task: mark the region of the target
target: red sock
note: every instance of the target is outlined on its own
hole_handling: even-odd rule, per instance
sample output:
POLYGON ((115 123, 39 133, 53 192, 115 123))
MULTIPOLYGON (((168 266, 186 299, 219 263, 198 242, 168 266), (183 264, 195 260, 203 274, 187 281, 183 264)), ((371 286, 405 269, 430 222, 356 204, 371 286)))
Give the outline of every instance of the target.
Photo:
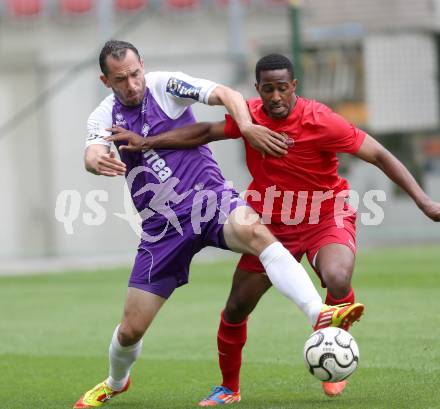
POLYGON ((222 311, 217 340, 219 356, 219 363, 223 378, 222 385, 223 386, 235 392, 239 391, 239 380, 242 358, 242 350, 246 342, 247 336, 247 319, 240 323, 236 324, 229 323, 225 320, 222 311))
POLYGON ((336 305, 345 303, 349 303, 351 304, 355 302, 355 294, 353 288, 350 288, 350 290, 348 294, 344 297, 340 299, 334 298, 328 290, 327 289, 327 294, 325 303, 328 305, 336 305))

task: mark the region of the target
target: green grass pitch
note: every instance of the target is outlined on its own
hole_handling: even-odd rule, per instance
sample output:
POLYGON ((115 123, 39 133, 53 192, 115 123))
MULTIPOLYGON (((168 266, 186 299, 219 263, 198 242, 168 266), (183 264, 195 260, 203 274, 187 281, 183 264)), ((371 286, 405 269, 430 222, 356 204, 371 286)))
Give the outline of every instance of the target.
MULTIPOLYGON (((321 408, 342 409, 427 409, 440 408, 440 247, 388 249, 361 252, 358 256, 354 280, 358 300, 366 304, 367 310, 362 322, 356 324, 352 331, 360 347, 360 365, 343 396, 331 399, 324 397, 319 383, 306 371, 302 359, 302 347, 311 330, 302 314, 273 289, 266 295, 249 321, 249 334, 242 373, 242 402, 237 406, 242 409, 321 408)), ((81 393, 106 377, 108 344, 113 330, 120 317, 129 269, 26 277, 0 278, 0 409, 51 409, 70 408, 81 393)), ((133 383, 130 391, 109 403, 108 408, 141 409, 176 409, 193 407, 220 380, 216 360, 216 336, 219 314, 228 294, 234 262, 192 265, 191 284, 178 290, 165 305, 145 338, 143 352, 133 371, 133 383)))

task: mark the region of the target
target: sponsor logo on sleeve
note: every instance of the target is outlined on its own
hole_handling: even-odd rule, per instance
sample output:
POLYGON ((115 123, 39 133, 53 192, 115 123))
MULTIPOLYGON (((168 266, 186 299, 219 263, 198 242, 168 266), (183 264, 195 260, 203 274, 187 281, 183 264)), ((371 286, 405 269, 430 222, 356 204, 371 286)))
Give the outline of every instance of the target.
POLYGON ((198 101, 201 91, 201 87, 197 87, 190 84, 184 81, 174 77, 171 77, 168 81, 166 88, 166 92, 174 96, 182 98, 189 98, 198 101))

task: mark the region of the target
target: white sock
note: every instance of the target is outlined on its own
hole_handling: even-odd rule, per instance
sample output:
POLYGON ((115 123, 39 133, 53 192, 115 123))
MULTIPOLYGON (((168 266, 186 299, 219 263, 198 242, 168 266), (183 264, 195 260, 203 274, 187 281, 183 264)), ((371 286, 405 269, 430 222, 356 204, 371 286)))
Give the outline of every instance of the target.
POLYGON ((107 381, 108 386, 113 390, 118 391, 123 389, 127 382, 129 376, 129 372, 134 363, 141 353, 142 345, 142 338, 140 341, 133 345, 125 347, 121 346, 118 340, 117 333, 118 335, 119 324, 114 331, 109 350, 109 361, 110 365, 109 374, 107 381))
POLYGON ((264 249, 259 258, 264 267, 269 278, 275 288, 292 301, 305 313, 312 325, 315 325, 319 314, 323 306, 322 300, 313 283, 305 270, 302 266, 280 242, 275 242, 264 249))

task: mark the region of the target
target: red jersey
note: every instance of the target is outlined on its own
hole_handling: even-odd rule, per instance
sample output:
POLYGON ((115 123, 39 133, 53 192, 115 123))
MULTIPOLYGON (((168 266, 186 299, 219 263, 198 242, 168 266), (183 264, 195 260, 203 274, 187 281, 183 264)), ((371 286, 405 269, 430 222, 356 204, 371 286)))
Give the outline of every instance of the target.
MULTIPOLYGON (((325 105, 313 100, 298 97, 295 106, 286 119, 272 119, 264 112, 261 98, 248 100, 249 110, 254 122, 277 132, 285 134, 294 141, 293 146, 289 146, 287 154, 280 158, 269 156, 263 157, 258 151, 254 150, 244 138, 247 165, 253 179, 249 186, 246 198, 253 208, 265 218, 269 217, 273 222, 284 222, 288 224, 298 224, 303 222, 318 223, 316 211, 320 214, 334 211, 336 197, 347 197, 346 192, 349 188, 348 182, 338 174, 338 165, 337 152, 356 153, 367 135, 325 105)), ((241 136, 238 126, 230 116, 226 115, 225 135, 230 138, 237 138, 241 136)))

